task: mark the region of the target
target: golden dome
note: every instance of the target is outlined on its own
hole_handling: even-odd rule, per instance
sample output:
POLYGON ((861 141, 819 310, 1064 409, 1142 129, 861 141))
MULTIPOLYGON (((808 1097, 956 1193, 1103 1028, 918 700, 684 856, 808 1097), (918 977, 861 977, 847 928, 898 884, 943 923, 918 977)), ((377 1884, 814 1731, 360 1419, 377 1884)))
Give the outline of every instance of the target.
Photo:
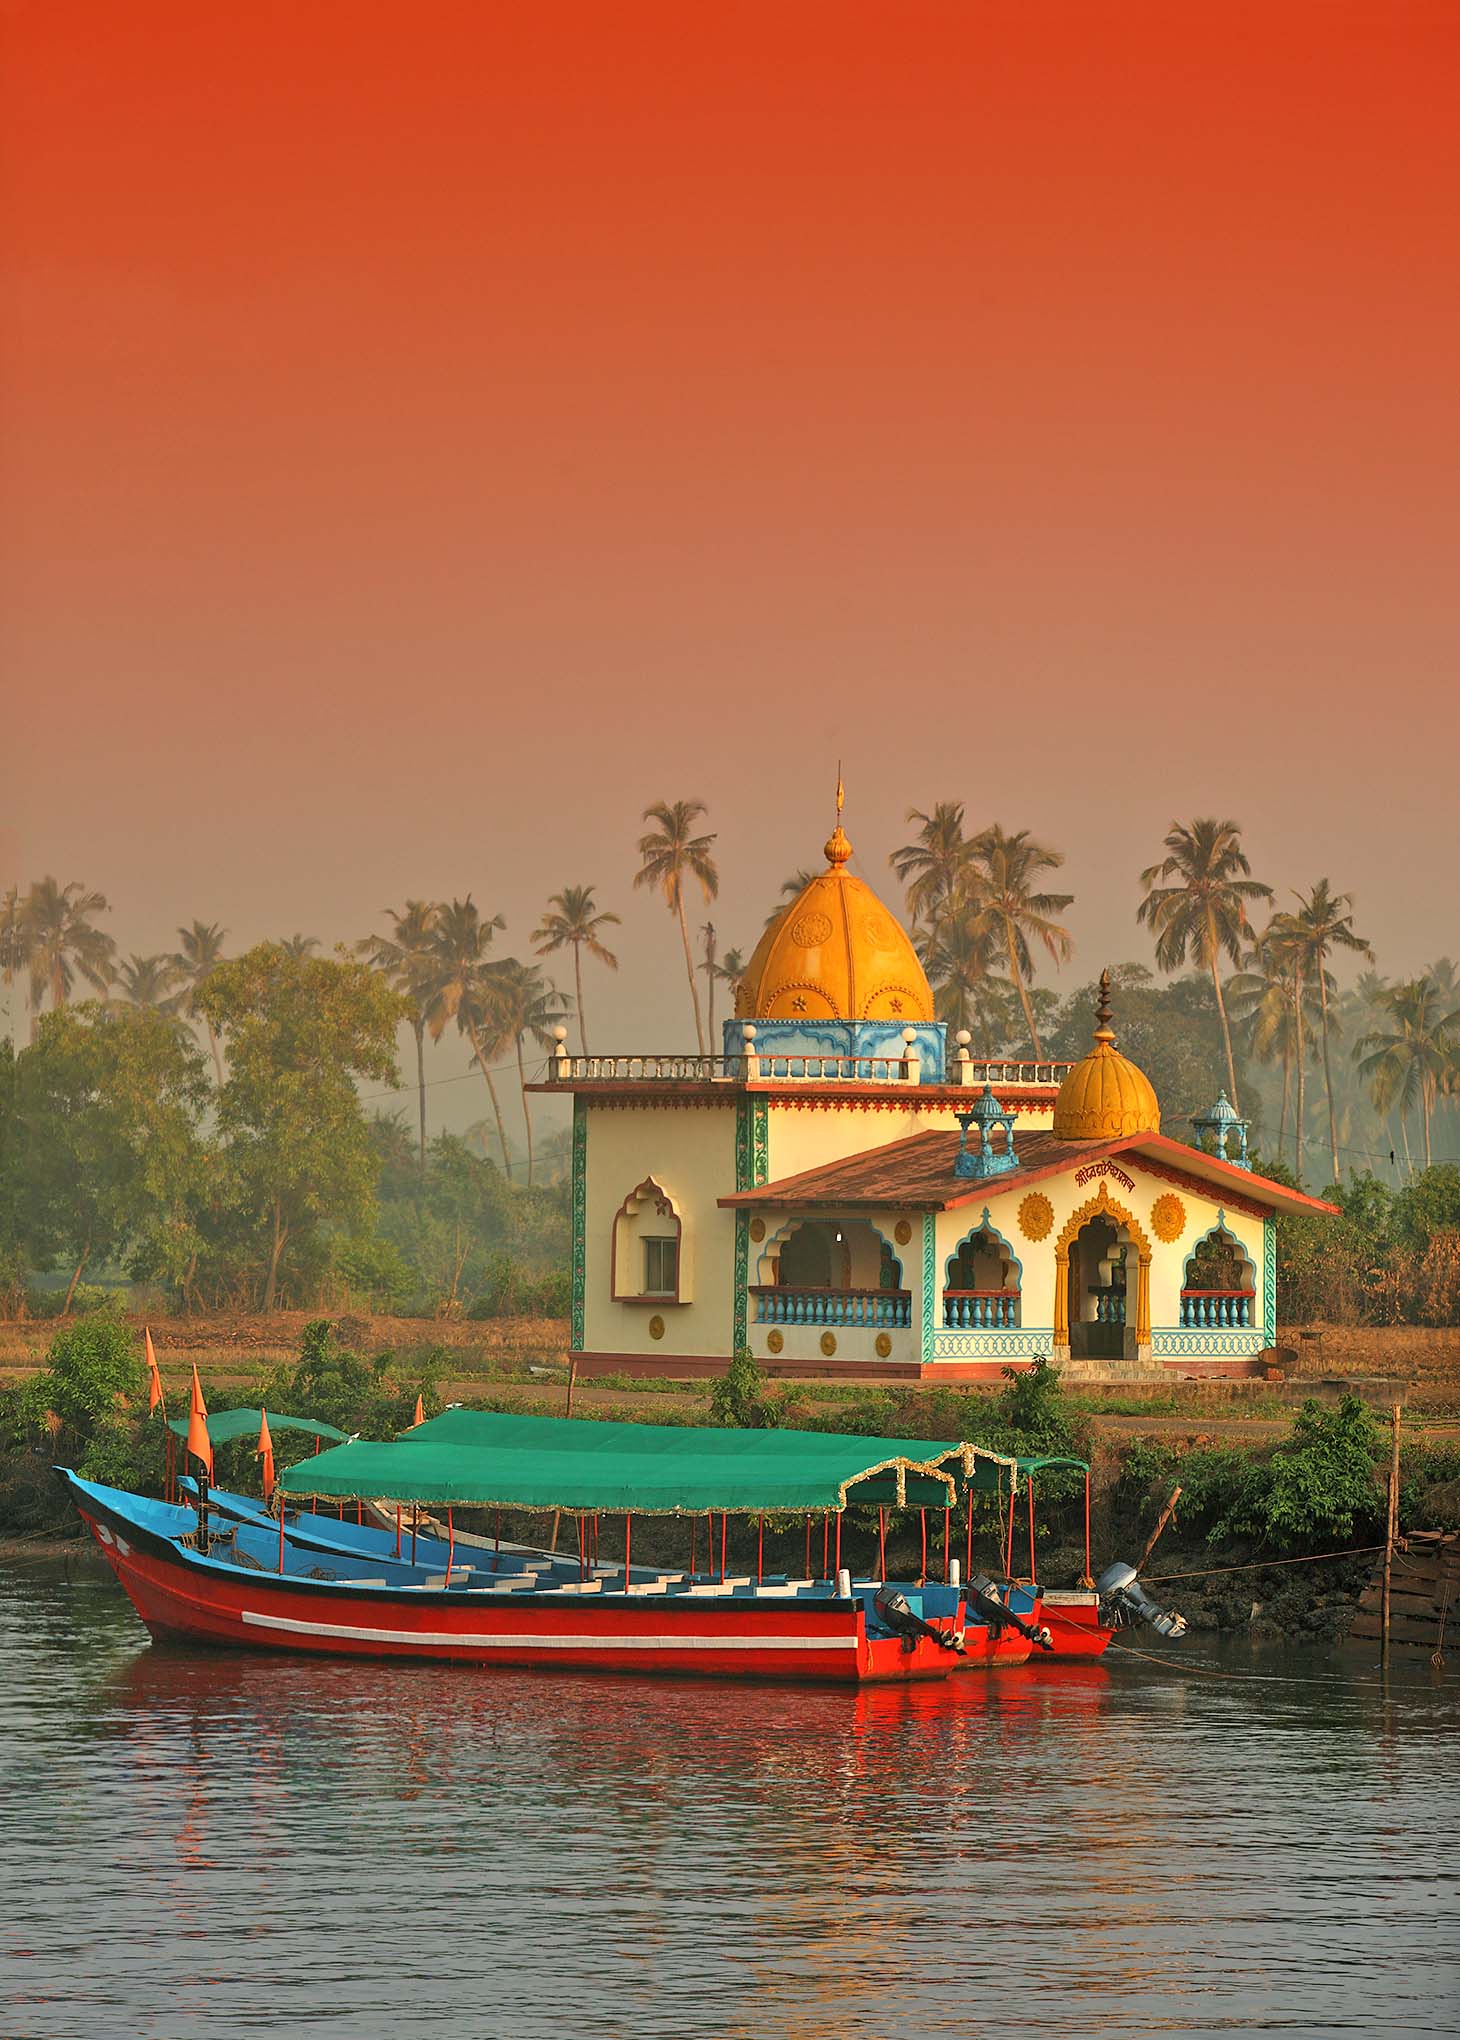
POLYGON ((1095 1141, 1160 1130, 1160 1108, 1153 1086, 1140 1068, 1117 1052, 1110 1024, 1109 971, 1104 971, 1100 980, 1101 993, 1093 1049, 1065 1075, 1054 1105, 1052 1132, 1056 1138, 1069 1141, 1095 1141))
POLYGON ((929 1022, 934 1018, 933 995, 912 943, 896 919, 866 883, 846 870, 853 849, 839 822, 824 849, 829 864, 765 930, 736 989, 736 1016, 745 1019, 929 1022))

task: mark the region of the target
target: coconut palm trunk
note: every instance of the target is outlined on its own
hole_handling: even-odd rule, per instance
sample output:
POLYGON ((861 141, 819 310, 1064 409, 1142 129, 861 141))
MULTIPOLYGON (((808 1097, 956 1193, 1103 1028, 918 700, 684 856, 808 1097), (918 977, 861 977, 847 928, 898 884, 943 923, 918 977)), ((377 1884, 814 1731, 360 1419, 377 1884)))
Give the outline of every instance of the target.
POLYGON ((1241 1109, 1235 1070, 1235 1062, 1230 1028, 1221 981, 1219 965, 1220 951, 1215 928, 1208 915, 1210 965, 1216 1003, 1222 1035, 1228 1078, 1228 1096, 1235 1110, 1239 1113, 1241 1109))
POLYGON ((424 1071, 424 1048, 425 1022, 423 1013, 417 1008, 411 1022, 415 1040, 418 1072, 419 1159, 421 1172, 425 1172, 427 1164, 427 1120, 426 1081, 424 1071))
POLYGON ((1305 1044, 1303 1026, 1303 969, 1300 961, 1294 971, 1296 1087, 1295 1142, 1295 1173, 1300 1186, 1303 1179, 1305 1121, 1305 1044))
POLYGON ((1327 974, 1320 965, 1319 974, 1322 1048, 1332 1167, 1333 1173, 1332 1180, 1336 1186, 1341 1182, 1341 1176, 1330 1052, 1329 1008, 1327 990, 1327 974))
POLYGON ((579 1025, 581 1051, 586 1058, 589 1053, 586 1035, 586 1022, 583 997, 581 961, 581 943, 574 941, 572 945, 574 963, 575 987, 579 1025))
POLYGON ((513 1181, 513 1170, 500 1101, 481 1041, 479 1029, 474 1025, 470 1025, 469 1032, 475 1059, 485 1079, 490 1094, 503 1161, 504 1171, 509 1182, 513 1181))
POLYGON ((1287 1127, 1291 1098, 1291 1044, 1285 1041, 1283 1050, 1282 1071, 1282 1091, 1279 1136, 1277 1145, 1280 1156, 1285 1146, 1287 1127))
POLYGON ((1035 1061, 1041 1060, 1044 1054, 1038 1034, 1031 1002, 1019 964, 1018 952, 1012 923, 1006 920, 1006 937, 1011 977, 1017 989, 1026 1024, 1030 1035, 1035 1061))
POLYGON ((676 888, 676 908, 693 1007, 699 1055, 703 1056, 706 1052, 705 1037, 695 971, 685 913, 682 888, 676 888))
POLYGON ((516 1037, 516 1055, 518 1067, 526 1136, 527 1172, 527 1183, 531 1188, 534 1178, 534 1152, 533 1133, 523 1049, 523 1037, 520 1031, 516 1037))

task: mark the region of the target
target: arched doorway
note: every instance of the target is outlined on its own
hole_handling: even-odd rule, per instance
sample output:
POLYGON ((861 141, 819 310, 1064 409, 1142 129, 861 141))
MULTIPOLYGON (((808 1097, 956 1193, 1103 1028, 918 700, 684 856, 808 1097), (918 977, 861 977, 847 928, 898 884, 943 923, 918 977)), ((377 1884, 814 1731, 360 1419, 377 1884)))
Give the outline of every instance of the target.
POLYGON ((1140 1359, 1149 1357, 1151 1341, 1149 1287, 1151 1243, 1131 1213, 1111 1198, 1103 1183, 1097 1195, 1072 1214, 1056 1241, 1054 1345, 1057 1359, 1140 1359))

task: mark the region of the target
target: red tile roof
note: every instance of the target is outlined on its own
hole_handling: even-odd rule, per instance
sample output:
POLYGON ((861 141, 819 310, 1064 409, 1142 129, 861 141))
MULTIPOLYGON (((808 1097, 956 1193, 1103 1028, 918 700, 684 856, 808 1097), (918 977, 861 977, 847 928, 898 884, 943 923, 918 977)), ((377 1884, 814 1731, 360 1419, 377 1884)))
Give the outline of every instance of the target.
POLYGON ((938 1211, 982 1201, 1062 1172, 1123 1153, 1139 1154, 1153 1165, 1236 1200, 1243 1198, 1271 1210, 1333 1212, 1338 1208, 1159 1134, 1135 1134, 1104 1142, 1065 1141, 1043 1131, 1016 1133, 1018 1167, 1007 1175, 961 1179, 953 1173, 961 1136, 955 1129, 937 1129, 850 1155, 773 1183, 720 1197, 720 1206, 843 1209, 856 1206, 938 1211))

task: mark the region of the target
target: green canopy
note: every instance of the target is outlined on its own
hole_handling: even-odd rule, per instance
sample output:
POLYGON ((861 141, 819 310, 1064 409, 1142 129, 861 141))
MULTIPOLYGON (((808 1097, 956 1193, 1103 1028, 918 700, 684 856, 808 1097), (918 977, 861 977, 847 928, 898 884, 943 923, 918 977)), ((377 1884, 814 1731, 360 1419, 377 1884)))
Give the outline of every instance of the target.
MULTIPOLYGON (((225 1410, 210 1414, 206 1420, 210 1441, 215 1446, 225 1445, 245 1435, 257 1438, 263 1413, 259 1408, 225 1410)), ((340 1441, 348 1437, 345 1432, 327 1423, 270 1412, 268 1418, 271 1435, 289 1430, 306 1432, 319 1438, 340 1441)), ((187 1419, 169 1420, 168 1427, 178 1437, 186 1439, 189 1427, 187 1419)))
POLYGON ((439 1420, 447 1435, 421 1425, 395 1444, 349 1443, 294 1466, 278 1484, 289 1496, 378 1497, 437 1505, 479 1505, 655 1514, 687 1514, 699 1512, 838 1511, 851 1503, 946 1507, 955 1499, 956 1475, 936 1462, 961 1453, 961 1447, 813 1432, 744 1432, 541 1418, 507 1418, 457 1411, 439 1420))
POLYGON ((1055 1461, 1021 1461, 968 1442, 785 1429, 756 1430, 634 1423, 505 1414, 453 1407, 399 1435, 401 1444, 573 1453, 623 1454, 681 1464, 687 1456, 695 1462, 710 1459, 747 1462, 766 1467, 793 1465, 833 1448, 864 1456, 868 1466, 901 1461, 953 1473, 961 1490, 1004 1491, 1017 1482, 1016 1469, 1027 1466, 1031 1471, 1055 1461))

